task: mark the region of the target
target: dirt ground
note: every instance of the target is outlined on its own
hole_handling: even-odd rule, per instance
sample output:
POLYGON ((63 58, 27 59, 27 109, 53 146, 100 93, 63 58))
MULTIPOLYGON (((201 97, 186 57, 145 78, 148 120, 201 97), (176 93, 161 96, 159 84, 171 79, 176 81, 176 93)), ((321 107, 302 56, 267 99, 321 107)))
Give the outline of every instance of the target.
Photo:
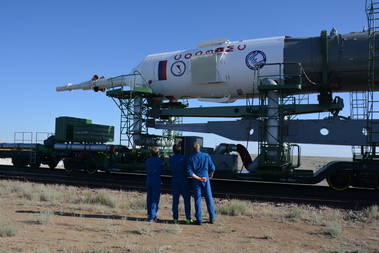
MULTIPOLYGON (((24 183, 0 180, 0 227, 8 226, 11 235, 0 235, 0 252, 202 252, 369 252, 379 252, 379 215, 375 210, 368 215, 367 210, 340 210, 327 207, 303 206, 276 203, 254 202, 245 203, 249 209, 247 214, 234 216, 218 213, 216 223, 212 224, 205 222, 202 226, 185 224, 182 222, 178 225, 172 223, 171 206, 171 196, 163 195, 160 202, 159 222, 153 223, 146 221, 146 211, 136 205, 145 201, 145 193, 87 189, 63 186, 47 186, 31 183, 24 183), (86 196, 105 196, 109 194, 115 200, 116 204, 94 204, 81 202, 86 196)), ((215 198, 216 211, 231 200, 215 198)), ((317 167, 320 162, 325 162, 319 157, 309 162, 317 167)), ((181 218, 184 219, 183 210, 181 205, 181 218)), ((205 221, 208 219, 205 211, 205 221)))

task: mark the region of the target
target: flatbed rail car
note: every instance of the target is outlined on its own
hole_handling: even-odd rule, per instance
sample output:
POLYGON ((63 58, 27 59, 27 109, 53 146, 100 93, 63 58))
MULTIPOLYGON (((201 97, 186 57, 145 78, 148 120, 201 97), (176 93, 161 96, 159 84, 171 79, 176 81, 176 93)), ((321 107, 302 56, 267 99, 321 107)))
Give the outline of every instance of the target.
MULTIPOLYGON (((98 171, 111 172, 145 172, 145 161, 149 156, 149 148, 131 149, 122 145, 104 144, 109 141, 113 141, 113 127, 92 124, 90 120, 67 117, 58 117, 56 121, 56 134, 46 139, 43 144, 33 143, 0 143, 0 158, 11 158, 14 166, 19 167, 29 166, 33 168, 39 168, 41 164, 47 165, 51 168, 55 168, 59 162, 63 161, 64 168, 68 173, 76 170, 85 171, 92 174, 98 171)), ((225 144, 220 144, 216 149, 203 147, 202 151, 209 153, 216 166, 215 177, 224 178, 231 178, 242 180, 262 181, 288 183, 316 184, 326 179, 330 186, 336 190, 344 190, 352 186, 356 187, 373 188, 379 190, 379 162, 374 160, 333 161, 316 171, 309 169, 300 169, 300 160, 293 161, 291 149, 298 147, 288 146, 285 154, 287 166, 280 167, 262 163, 264 156, 259 156, 253 161, 247 150, 243 145, 225 144), (246 170, 242 171, 238 169, 237 155, 235 153, 239 154, 246 170), (261 163, 265 166, 256 166, 257 162, 261 163)), ((191 144, 195 141, 203 145, 202 137, 190 136, 175 137, 175 143, 182 142, 184 155, 190 155, 192 151, 191 144)), ((168 165, 166 173, 170 173, 168 165)), ((166 158, 170 154, 164 154, 166 158)), ((164 157, 163 162, 167 162, 164 157)))
MULTIPOLYGON (((121 145, 64 143, 59 143, 55 142, 52 146, 41 144, 9 143, 0 143, 0 158, 11 158, 12 162, 15 167, 22 167, 29 166, 33 168, 39 168, 41 164, 48 165, 51 169, 55 168, 60 161, 63 161, 64 168, 68 173, 76 170, 83 171, 92 174, 98 171, 113 172, 144 172, 145 165, 145 161, 149 156, 147 150, 133 150, 121 145)), ((245 168, 249 168, 253 161, 245 156, 247 151, 242 145, 220 144, 219 149, 204 148, 204 151, 209 153, 216 166, 216 172, 215 177, 222 178, 231 178, 239 180, 265 181, 270 182, 312 184, 316 184, 326 179, 330 187, 336 190, 345 190, 351 186, 356 187, 373 188, 379 191, 379 176, 378 163, 375 161, 334 161, 327 164, 318 170, 314 171, 305 169, 276 170, 258 169, 250 171, 246 170, 243 172, 237 169, 237 158, 235 154, 229 154, 229 152, 234 151, 238 152, 242 159, 245 168), (220 148, 221 145, 228 148, 220 148)), ((180 140, 185 142, 187 147, 195 137, 180 137, 180 140)), ((44 142, 47 143, 52 143, 53 135, 44 142)), ((185 147, 186 156, 190 154, 189 148, 185 147)), ((202 138, 196 137, 197 142, 202 138)), ((169 173, 169 169, 165 172, 169 173)))
POLYGON ((64 168, 67 172, 71 172, 75 170, 81 170, 92 174, 99 170, 107 172, 116 171, 141 171, 143 168, 143 161, 147 158, 143 153, 135 152, 124 146, 118 145, 96 144, 78 144, 56 143, 50 147, 42 144, 0 143, 0 158, 8 158, 12 159, 12 164, 16 167, 24 167, 29 166, 32 168, 39 168, 43 164, 49 166, 49 168, 54 169, 60 161, 63 161, 64 168))
POLYGON ((11 158, 12 162, 15 167, 20 167, 29 166, 33 168, 38 168, 42 164, 46 164, 51 168, 55 168, 61 159, 56 157, 52 153, 51 148, 45 146, 40 144, 34 143, 0 143, 0 158, 11 158))
POLYGON ((46 139, 43 144, 37 143, 0 143, 0 158, 11 158, 14 166, 19 167, 29 166, 33 168, 39 168, 41 164, 47 165, 51 168, 55 168, 61 160, 66 171, 70 172, 74 170, 83 170, 89 173, 93 173, 98 170, 107 171, 120 171, 126 167, 130 169, 132 163, 134 169, 139 169, 145 158, 144 152, 136 152, 129 149, 126 146, 105 144, 107 142, 113 141, 114 135, 114 127, 112 126, 93 124, 91 120, 71 117, 58 117, 56 120, 55 134, 46 139))

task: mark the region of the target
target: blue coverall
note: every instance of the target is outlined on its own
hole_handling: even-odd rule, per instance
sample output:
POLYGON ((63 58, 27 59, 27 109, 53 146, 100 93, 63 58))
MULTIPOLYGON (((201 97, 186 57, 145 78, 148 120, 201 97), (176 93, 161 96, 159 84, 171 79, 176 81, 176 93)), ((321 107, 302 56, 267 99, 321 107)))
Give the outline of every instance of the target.
POLYGON ((176 154, 169 158, 169 162, 170 168, 172 172, 172 190, 173 200, 172 204, 173 218, 174 220, 178 220, 179 214, 178 208, 180 195, 182 195, 184 201, 185 213, 187 220, 191 220, 191 213, 190 196, 188 180, 187 172, 186 167, 186 156, 180 154, 176 154))
POLYGON ((163 173, 164 167, 162 160, 159 157, 153 156, 146 160, 147 180, 146 179, 147 197, 147 212, 149 220, 157 220, 157 214, 160 197, 161 189, 161 174, 163 173))
POLYGON ((202 196, 204 196, 206 201, 207 209, 209 214, 209 218, 211 221, 215 220, 215 213, 214 206, 209 177, 209 174, 215 171, 215 167, 209 155, 205 153, 199 151, 194 153, 188 158, 187 165, 187 170, 188 176, 192 176, 194 174, 200 177, 204 177, 207 179, 205 183, 198 180, 193 180, 193 186, 195 205, 195 214, 197 221, 201 222, 203 221, 202 216, 202 208, 201 204, 202 200, 202 196))

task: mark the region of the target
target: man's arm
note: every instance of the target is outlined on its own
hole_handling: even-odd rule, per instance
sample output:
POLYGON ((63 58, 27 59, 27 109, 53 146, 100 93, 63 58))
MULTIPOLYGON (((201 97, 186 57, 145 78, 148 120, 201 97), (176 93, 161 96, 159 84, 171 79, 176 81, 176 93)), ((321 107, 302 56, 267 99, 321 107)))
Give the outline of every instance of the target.
POLYGON ((209 175, 210 178, 213 178, 214 172, 210 172, 209 175))
POLYGON ((210 156, 208 154, 207 160, 208 158, 208 169, 209 177, 212 178, 214 174, 215 170, 215 166, 210 156))
POLYGON ((207 178, 205 177, 200 177, 194 174, 192 174, 191 177, 196 180, 198 180, 202 182, 206 182, 207 180, 207 178))

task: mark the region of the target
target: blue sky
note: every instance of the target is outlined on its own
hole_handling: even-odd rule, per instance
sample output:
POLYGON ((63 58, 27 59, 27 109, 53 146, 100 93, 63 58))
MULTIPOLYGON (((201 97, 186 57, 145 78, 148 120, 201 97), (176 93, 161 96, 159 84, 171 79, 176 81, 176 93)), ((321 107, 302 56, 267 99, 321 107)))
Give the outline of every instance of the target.
MULTIPOLYGON (((68 116, 92 119, 94 123, 116 126, 117 133, 119 128, 120 111, 113 101, 102 93, 96 93, 88 91, 56 92, 55 87, 88 80, 95 74, 110 77, 129 73, 146 55, 195 48, 198 42, 219 37, 225 37, 232 41, 285 35, 296 37, 319 36, 321 30, 330 31, 334 26, 340 34, 361 31, 367 24, 365 9, 365 0, 264 0, 235 0, 231 1, 215 0, 170 1, 165 0, 0 0, 0 102, 1 108, 0 141, 13 142, 14 132, 54 132, 55 118, 59 116, 68 116)), ((330 155, 330 146, 317 147, 305 145, 303 155, 330 155)), ((332 147, 334 156, 350 156, 350 147, 339 148, 332 147)), ((206 135, 208 145, 213 146, 219 142, 234 143, 216 136, 206 135)), ((250 142, 249 147, 257 145, 250 142)))

